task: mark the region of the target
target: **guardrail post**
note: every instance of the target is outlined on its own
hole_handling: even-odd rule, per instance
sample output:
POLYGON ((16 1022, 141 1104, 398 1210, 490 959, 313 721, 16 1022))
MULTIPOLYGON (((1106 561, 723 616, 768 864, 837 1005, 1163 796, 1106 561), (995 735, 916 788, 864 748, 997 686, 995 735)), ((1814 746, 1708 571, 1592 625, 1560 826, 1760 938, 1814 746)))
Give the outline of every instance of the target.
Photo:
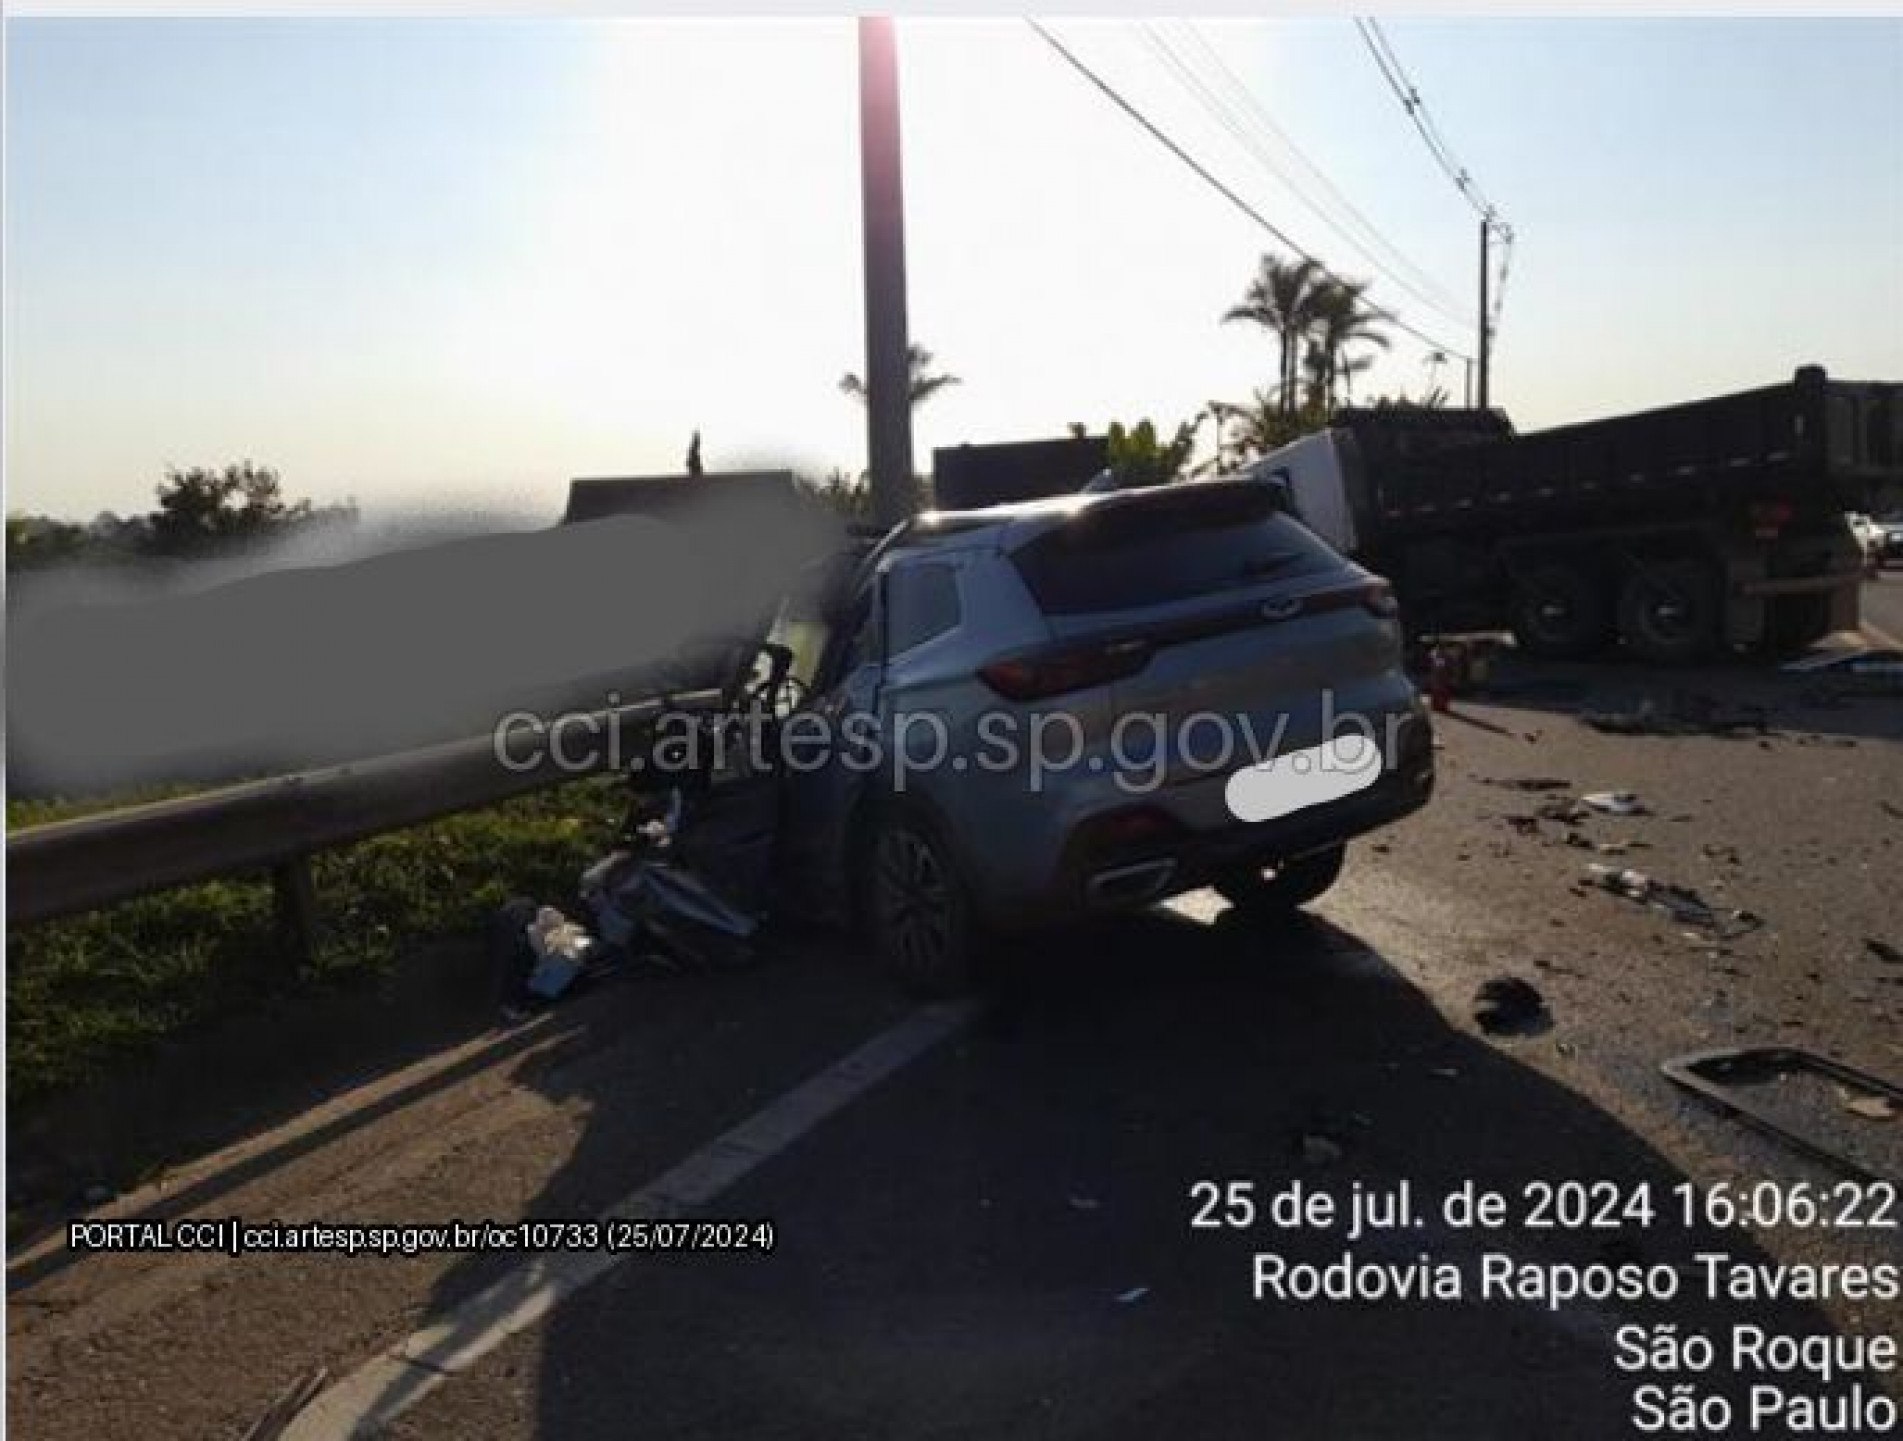
POLYGON ((314 961, 317 914, 316 894, 308 856, 298 856, 273 868, 272 881, 279 943, 298 969, 308 969, 314 961))

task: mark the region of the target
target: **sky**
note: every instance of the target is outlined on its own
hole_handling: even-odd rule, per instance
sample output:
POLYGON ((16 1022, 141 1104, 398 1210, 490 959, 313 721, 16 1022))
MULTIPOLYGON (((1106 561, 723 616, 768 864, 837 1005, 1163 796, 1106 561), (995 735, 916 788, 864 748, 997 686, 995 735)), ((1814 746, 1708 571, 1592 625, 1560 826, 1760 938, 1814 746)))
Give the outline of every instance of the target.
MULTIPOLYGON (((837 383, 863 363, 855 33, 851 22, 477 19, 88 20, 10 19, 5 30, 4 390, 7 509, 72 517, 146 510, 166 469, 250 459, 279 469, 290 494, 384 510, 478 506, 553 519, 571 476, 677 470, 696 428, 708 468, 864 466, 863 414, 837 383)), ((1848 378, 1903 380, 1903 19, 1392 19, 1383 26, 1443 137, 1514 230, 1491 397, 1524 429, 1778 381, 1812 361, 1848 378)), ((1166 426, 1271 381, 1273 338, 1220 320, 1274 240, 1118 110, 1021 21, 899 21, 911 336, 963 380, 919 409, 914 448, 1044 436, 1149 416, 1166 426)), ((1431 159, 1347 16, 1250 21, 1050 22, 1054 33, 1262 215, 1451 353, 1473 353, 1478 219, 1431 159)), ((1460 398, 1460 361, 1434 372, 1427 345, 1398 331, 1360 391, 1419 394, 1434 374, 1460 398)))

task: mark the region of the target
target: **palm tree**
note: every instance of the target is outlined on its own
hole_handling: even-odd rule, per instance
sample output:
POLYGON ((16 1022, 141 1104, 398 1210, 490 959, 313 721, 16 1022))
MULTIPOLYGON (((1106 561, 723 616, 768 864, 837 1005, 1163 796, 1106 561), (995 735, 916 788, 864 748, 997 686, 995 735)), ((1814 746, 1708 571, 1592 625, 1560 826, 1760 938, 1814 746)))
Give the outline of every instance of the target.
POLYGON ((1343 404, 1349 405, 1353 404, 1352 389, 1353 377, 1372 368, 1374 361, 1372 356, 1364 355, 1352 358, 1342 358, 1338 363, 1338 376, 1341 382, 1343 404))
POLYGON ((1217 454, 1205 469, 1212 469, 1218 473, 1234 469, 1289 442, 1301 432, 1304 420, 1284 413, 1281 397, 1272 390, 1258 388, 1243 402, 1211 400, 1204 412, 1215 419, 1217 426, 1217 454))
POLYGON ((1317 382, 1327 407, 1334 407, 1338 385, 1356 370, 1367 369, 1368 360, 1351 366, 1345 355, 1349 346, 1363 342, 1386 350, 1391 344, 1389 337, 1376 326, 1382 314, 1364 302, 1367 282, 1327 280, 1318 285, 1309 302, 1311 346, 1318 357, 1311 379, 1317 382))
POLYGON ((1223 322, 1246 321, 1272 331, 1278 336, 1280 359, 1277 388, 1284 414, 1296 409, 1297 356, 1300 340, 1311 324, 1309 304, 1319 288, 1326 283, 1325 274, 1315 260, 1305 259, 1291 261, 1267 254, 1261 257, 1257 274, 1250 282, 1242 302, 1223 314, 1223 322))
POLYGON ((1306 409, 1324 414, 1331 408, 1329 370, 1329 356, 1317 337, 1311 336, 1306 341, 1300 357, 1300 368, 1303 379, 1303 404, 1306 409))
MULTIPOLYGON (((933 373, 934 356, 930 351, 916 344, 908 345, 908 406, 914 408, 941 390, 962 383, 961 377, 948 373, 933 373)), ((866 386, 857 374, 848 372, 840 380, 839 387, 842 392, 865 402, 866 386)))

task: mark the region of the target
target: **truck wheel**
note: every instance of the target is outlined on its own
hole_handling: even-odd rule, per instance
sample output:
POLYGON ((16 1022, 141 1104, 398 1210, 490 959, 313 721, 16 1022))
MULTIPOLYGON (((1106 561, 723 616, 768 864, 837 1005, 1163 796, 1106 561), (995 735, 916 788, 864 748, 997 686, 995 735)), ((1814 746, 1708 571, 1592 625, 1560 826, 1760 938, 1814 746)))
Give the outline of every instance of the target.
POLYGON ((1345 861, 1345 844, 1338 845, 1298 858, 1270 871, 1250 866, 1215 879, 1213 888, 1239 912, 1256 915, 1283 914, 1319 897, 1333 885, 1340 875, 1345 861))
POLYGON ((1639 658, 1660 663, 1682 664, 1704 659, 1715 647, 1719 632, 1719 596, 1713 567, 1700 560, 1685 559, 1656 563, 1634 572, 1622 587, 1619 610, 1620 634, 1639 658))
POLYGON ((903 809, 890 809, 876 816, 863 853, 870 869, 864 880, 863 913, 869 938, 885 968, 906 992, 926 998, 961 994, 972 987, 975 920, 966 891, 945 844, 933 826, 903 809))
POLYGON ((1606 600, 1593 574, 1583 565, 1552 560, 1530 566, 1516 577, 1512 605, 1512 626, 1519 648, 1534 656, 1558 659, 1581 658, 1601 650, 1612 636, 1606 600))

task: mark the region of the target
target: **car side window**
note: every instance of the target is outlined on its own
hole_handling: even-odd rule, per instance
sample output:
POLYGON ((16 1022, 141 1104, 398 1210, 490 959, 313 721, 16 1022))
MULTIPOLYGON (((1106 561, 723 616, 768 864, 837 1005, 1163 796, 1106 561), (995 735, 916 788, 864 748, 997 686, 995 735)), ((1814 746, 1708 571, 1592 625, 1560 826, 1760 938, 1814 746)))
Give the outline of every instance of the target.
POLYGON ((898 656, 956 628, 962 618, 955 567, 941 562, 923 562, 892 569, 887 578, 887 602, 890 614, 889 621, 890 653, 898 656))

